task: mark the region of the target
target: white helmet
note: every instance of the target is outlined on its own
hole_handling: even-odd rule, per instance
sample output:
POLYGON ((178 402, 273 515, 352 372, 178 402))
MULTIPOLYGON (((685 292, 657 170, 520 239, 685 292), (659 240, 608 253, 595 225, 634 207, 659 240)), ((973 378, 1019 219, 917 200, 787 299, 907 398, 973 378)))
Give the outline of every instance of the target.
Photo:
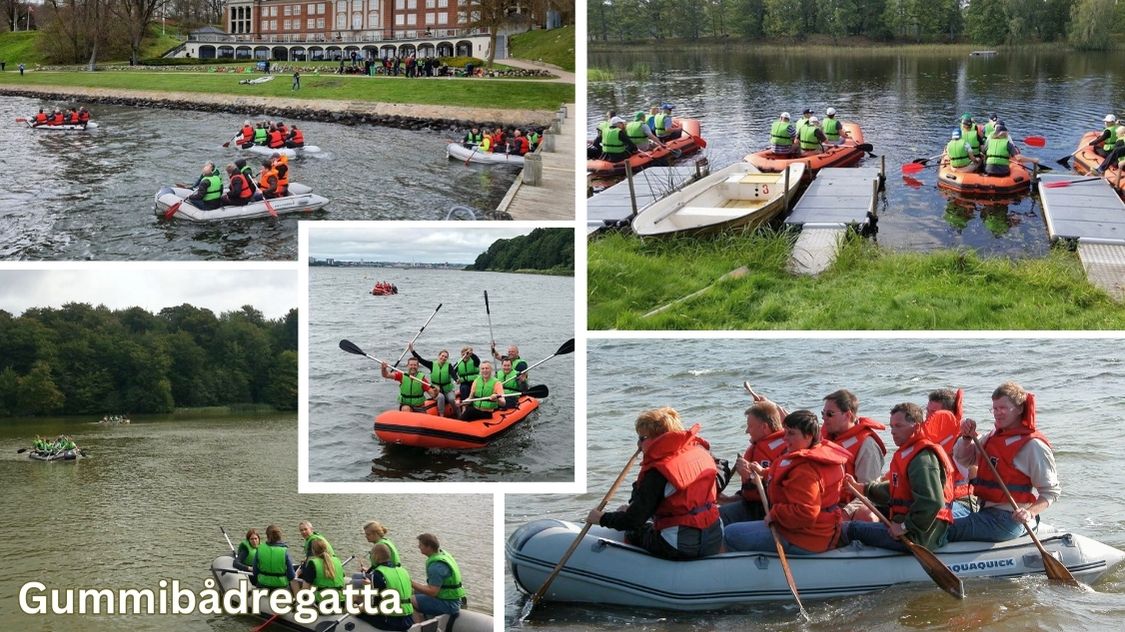
POLYGON ((827 107, 826 115, 830 117, 835 115, 836 111, 833 107, 829 107, 828 109, 827 107))
POLYGON ((1107 114, 1104 119, 1105 124, 1106 123, 1113 123, 1117 121, 1117 118, 1112 114, 1107 114))
POLYGON ((780 116, 780 118, 785 119, 790 119, 790 115, 789 112, 782 112, 780 116))
POLYGON ((810 124, 815 124, 819 122, 819 120, 816 116, 812 116, 808 119, 810 124))

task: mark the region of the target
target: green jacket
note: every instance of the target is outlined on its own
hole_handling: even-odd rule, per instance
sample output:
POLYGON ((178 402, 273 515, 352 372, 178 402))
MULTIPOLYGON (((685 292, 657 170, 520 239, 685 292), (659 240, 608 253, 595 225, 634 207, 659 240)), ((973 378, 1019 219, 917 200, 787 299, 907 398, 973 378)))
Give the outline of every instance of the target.
MULTIPOLYGON (((911 460, 907 469, 914 501, 905 519, 906 534, 913 542, 931 550, 941 547, 946 543, 946 534, 949 524, 944 521, 936 519, 936 514, 944 505, 943 486, 944 478, 940 462, 937 456, 931 450, 924 450, 911 460)), ((866 484, 866 494, 875 504, 888 505, 890 500, 888 482, 884 481, 866 484)))

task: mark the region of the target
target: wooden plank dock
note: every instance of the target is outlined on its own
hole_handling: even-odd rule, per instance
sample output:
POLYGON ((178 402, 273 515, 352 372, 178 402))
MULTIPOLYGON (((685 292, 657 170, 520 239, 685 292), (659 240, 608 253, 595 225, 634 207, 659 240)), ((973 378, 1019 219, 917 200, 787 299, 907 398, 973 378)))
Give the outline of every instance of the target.
POLYGON ((795 273, 813 275, 821 273, 835 261, 840 241, 850 226, 865 226, 875 214, 882 174, 878 168, 829 168, 820 170, 791 213, 785 220, 786 224, 803 226, 790 259, 789 269, 795 273))
POLYGON ((578 123, 575 119, 575 104, 565 104, 560 110, 566 113, 559 122, 560 129, 553 139, 554 144, 553 151, 541 151, 542 161, 542 179, 538 186, 524 184, 523 170, 498 206, 496 211, 509 213, 514 220, 564 220, 571 221, 575 220, 576 177, 575 173, 576 151, 576 130, 578 123))
POLYGON ((1039 190, 1050 239, 1077 239, 1077 253, 1090 281, 1119 301, 1125 299, 1125 204, 1114 189, 1104 179, 1092 180, 1088 177, 1060 174, 1041 174, 1039 190), (1043 185, 1054 182, 1074 182, 1067 187, 1053 188, 1043 185))
POLYGON ((689 165, 668 167, 649 167, 634 175, 631 194, 629 180, 624 180, 587 199, 587 233, 593 233, 609 224, 627 220, 634 214, 633 201, 634 196, 636 203, 636 211, 640 211, 693 181, 708 174, 707 166, 698 163, 689 165))

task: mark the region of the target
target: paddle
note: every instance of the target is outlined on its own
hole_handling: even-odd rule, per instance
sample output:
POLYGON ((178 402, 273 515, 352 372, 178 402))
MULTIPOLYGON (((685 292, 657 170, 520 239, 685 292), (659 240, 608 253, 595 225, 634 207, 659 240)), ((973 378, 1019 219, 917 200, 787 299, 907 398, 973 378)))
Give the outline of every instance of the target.
POLYGON ((220 529, 230 548, 232 553, 236 552, 235 548, 227 533, 222 525, 220 525, 220 529))
POLYGON ((571 338, 560 346, 555 353, 540 361, 526 368, 518 374, 525 374, 534 368, 557 356, 569 354, 574 351, 574 338, 571 338))
MULTIPOLYGON (((516 394, 525 395, 537 398, 544 398, 549 396, 549 388, 545 385, 536 385, 523 390, 519 390, 513 393, 506 393, 505 396, 510 396, 516 394)), ((491 395, 486 397, 481 397, 461 400, 461 404, 463 404, 491 399, 491 395)))
MULTIPOLYGON (((1076 587, 1081 586, 1064 564, 1050 554, 1045 548, 1027 523, 1022 523, 1026 532, 1040 552, 1048 579, 1060 581, 1076 587)), ((1000 486, 1014 511, 1020 508, 1015 501, 1011 495, 1008 487, 1002 479, 991 459, 986 452, 978 437, 973 436, 972 441, 981 455, 981 460, 986 462, 996 481, 1000 486)))
POLYGON ((16 454, 21 454, 28 451, 30 449, 25 447, 17 450, 16 454))
MULTIPOLYGON (((346 339, 342 339, 339 343, 339 348, 347 352, 358 355, 362 355, 380 364, 387 364, 386 362, 366 353, 353 343, 346 339)), ((425 385, 425 381, 417 377, 404 372, 403 375, 425 385)))
POLYGON ((1046 143, 1046 139, 1041 136, 1029 136, 1019 140, 1019 142, 1023 142, 1030 146, 1034 147, 1041 148, 1045 147, 1046 143))
POLYGON ((901 169, 902 175, 916 174, 933 165, 929 165, 919 162, 913 162, 902 165, 901 169))
POLYGON ((164 220, 171 220, 185 200, 181 199, 172 205, 165 211, 164 216, 164 220))
POLYGON ((868 143, 856 144, 856 148, 867 153, 871 158, 876 158, 879 156, 872 152, 873 145, 868 143))
POLYGON ((228 148, 231 142, 232 142, 241 136, 241 132, 239 132, 234 135, 230 140, 222 144, 223 149, 224 148, 228 148))
POLYGON ((924 165, 931 161, 941 157, 944 153, 944 152, 925 158, 921 158, 913 160, 911 164, 919 164, 924 165))
POLYGON ((1073 152, 1067 156, 1056 160, 1056 162, 1066 168, 1069 168, 1069 162, 1071 158, 1075 156, 1089 145, 1081 145, 1073 152))
POLYGON ((495 350, 495 340, 491 320, 490 310, 490 306, 487 291, 484 291, 484 299, 486 307, 486 312, 490 333, 491 347, 494 352, 495 350))
POLYGON ((14 122, 21 123, 27 123, 28 119, 24 117, 17 117, 14 122))
MULTIPOLYGON (((790 590, 799 608, 801 618, 808 622, 811 619, 804 608, 794 579, 778 532, 774 524, 770 522, 769 527, 775 543, 776 548, 784 575, 790 590)), ((753 476, 763 506, 768 516, 769 510, 769 503, 760 476, 753 476)))
POLYGON ((1104 179, 1100 177, 1094 177, 1092 178, 1085 178, 1076 180, 1051 182, 1043 185, 1042 186, 1046 188, 1064 188, 1074 184, 1097 181, 1104 179))
POLYGON ((266 208, 271 217, 276 218, 278 217, 278 213, 272 205, 268 198, 262 197, 266 208))
POLYGON ((695 140, 700 149, 704 149, 707 147, 707 143, 702 137, 696 136, 692 134, 682 127, 680 129, 682 133, 695 140))
POLYGON ((479 149, 479 145, 475 146, 474 146, 473 150, 469 157, 464 161, 464 166, 468 166, 469 165, 471 160, 475 155, 479 149))
MULTIPOLYGON (((560 572, 569 558, 577 548, 593 524, 586 522, 573 542, 537 591, 524 606, 520 618, 521 622, 527 619, 536 604, 542 599, 550 585, 560 572)), ((629 459, 627 463, 597 507, 596 511, 603 511, 631 468, 637 457, 641 454, 642 450, 638 448, 629 459)))
MULTIPOLYGON (((268 618, 265 622, 258 626, 251 629, 251 632, 260 632, 266 628, 282 615, 279 613, 275 613, 268 618)), ((341 566, 345 566, 356 557, 353 555, 341 563, 341 566)), ((303 565, 297 572, 295 578, 299 578, 304 567, 303 565)), ((336 628, 333 626, 324 630, 330 630, 336 628)))
POLYGON ((405 356, 407 352, 413 344, 436 315, 442 306, 440 302, 431 315, 415 335, 410 342, 398 360, 393 364, 396 368, 405 356))
MULTIPOLYGON (((897 537, 915 558, 935 583, 946 592, 959 599, 965 599, 963 585, 961 579, 933 553, 927 549, 911 541, 906 535, 897 537)), ((890 529, 891 523, 862 492, 862 488, 850 487, 854 494, 875 515, 890 529)))

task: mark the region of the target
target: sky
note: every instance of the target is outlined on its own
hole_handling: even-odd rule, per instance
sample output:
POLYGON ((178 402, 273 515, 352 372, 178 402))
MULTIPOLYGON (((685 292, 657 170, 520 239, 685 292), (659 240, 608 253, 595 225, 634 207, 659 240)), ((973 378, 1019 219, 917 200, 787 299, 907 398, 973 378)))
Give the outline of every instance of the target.
POLYGON ((216 269, 143 269, 98 268, 78 270, 0 270, 0 309, 17 316, 30 307, 58 307, 71 302, 88 303, 95 306, 102 304, 113 310, 139 306, 154 314, 164 308, 186 303, 219 313, 238 310, 244 305, 252 305, 268 319, 282 318, 290 309, 297 307, 297 275, 296 271, 252 270, 240 271, 216 269))
POLYGON ((534 228, 506 227, 474 227, 468 222, 458 222, 456 228, 409 226, 382 226, 355 228, 351 227, 344 228, 311 226, 309 234, 309 253, 312 258, 352 261, 406 262, 413 263, 444 263, 471 264, 496 241, 530 233, 534 228))

